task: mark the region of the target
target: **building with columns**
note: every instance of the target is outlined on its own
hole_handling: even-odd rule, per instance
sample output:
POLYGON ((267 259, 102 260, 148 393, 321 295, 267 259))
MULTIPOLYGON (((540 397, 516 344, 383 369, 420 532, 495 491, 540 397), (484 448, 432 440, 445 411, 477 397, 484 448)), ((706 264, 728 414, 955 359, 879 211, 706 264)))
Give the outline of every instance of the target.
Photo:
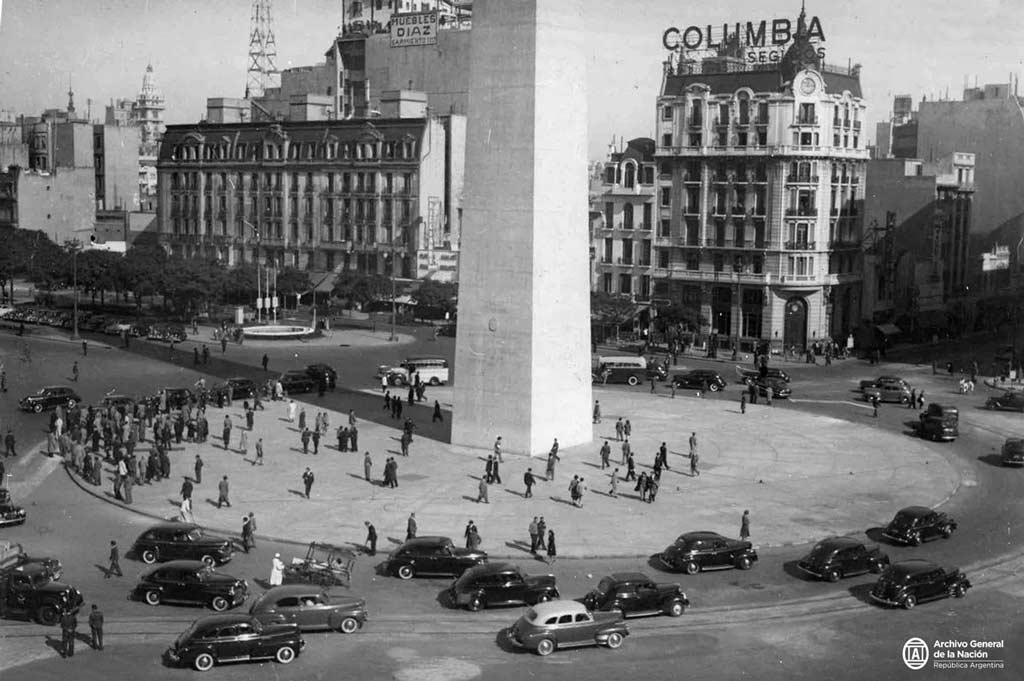
MULTIPOLYGON (((865 167, 869 157, 859 66, 837 67, 824 64, 807 34, 802 13, 793 42, 779 62, 752 66, 744 59, 742 46, 730 42, 696 60, 681 52, 665 63, 656 116, 656 204, 651 265, 652 296, 699 310, 708 323, 702 330, 716 346, 750 351, 765 341, 779 347, 802 349, 827 338, 843 338, 860 323, 861 253, 865 167)), ((613 263, 618 274, 632 273, 638 265, 613 263)))
POLYGON ((415 109, 416 93, 391 93, 385 98, 395 106, 382 119, 327 120, 175 125, 167 127, 158 159, 159 191, 158 226, 161 243, 173 254, 214 259, 228 265, 259 260, 325 273, 395 274, 403 278, 454 281, 457 275, 457 256, 462 207, 465 119, 461 116, 429 116, 422 105, 415 116, 401 118, 397 112, 415 109))

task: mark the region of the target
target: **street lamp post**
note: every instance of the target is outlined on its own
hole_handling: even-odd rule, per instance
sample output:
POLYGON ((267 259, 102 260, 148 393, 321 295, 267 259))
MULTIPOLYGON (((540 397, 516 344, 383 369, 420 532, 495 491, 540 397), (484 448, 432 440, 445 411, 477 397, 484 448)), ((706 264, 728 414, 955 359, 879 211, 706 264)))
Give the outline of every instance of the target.
POLYGON ((257 318, 257 325, 261 320, 262 297, 261 294, 260 259, 260 253, 259 251, 261 239, 261 235, 258 229, 251 223, 243 219, 243 223, 247 225, 254 233, 256 240, 255 258, 257 269, 257 300, 256 304, 257 318))
POLYGON ((76 340, 80 339, 79 332, 78 290, 77 283, 77 255, 82 249, 82 245, 77 238, 66 243, 72 254, 73 266, 73 327, 72 340, 76 340))

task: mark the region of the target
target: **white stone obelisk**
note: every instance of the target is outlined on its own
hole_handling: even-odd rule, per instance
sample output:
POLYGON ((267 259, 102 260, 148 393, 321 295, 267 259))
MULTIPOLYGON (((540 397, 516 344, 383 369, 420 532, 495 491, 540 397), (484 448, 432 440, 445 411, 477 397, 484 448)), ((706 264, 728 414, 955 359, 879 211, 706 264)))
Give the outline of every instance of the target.
POLYGON ((591 403, 587 134, 584 37, 581 0, 476 0, 473 7, 464 208, 460 255, 458 319, 455 367, 452 442, 456 445, 487 448, 501 435, 506 452, 545 454, 556 437, 563 448, 592 441, 591 403))

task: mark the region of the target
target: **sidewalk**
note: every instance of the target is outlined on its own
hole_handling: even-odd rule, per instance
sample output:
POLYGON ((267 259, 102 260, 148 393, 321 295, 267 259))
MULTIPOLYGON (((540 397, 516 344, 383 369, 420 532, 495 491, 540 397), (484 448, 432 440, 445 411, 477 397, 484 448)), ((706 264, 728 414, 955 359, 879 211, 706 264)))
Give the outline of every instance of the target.
MULTIPOLYGON (((889 520, 896 509, 909 505, 937 505, 950 497, 960 484, 960 474, 939 452, 920 441, 855 423, 753 404, 741 416, 738 403, 596 389, 604 416, 591 445, 563 449, 554 482, 539 480, 532 499, 523 499, 522 475, 528 465, 543 475, 545 459, 507 455, 500 471, 504 483, 490 486, 489 505, 475 502, 486 455, 417 436, 406 459, 399 454, 399 429, 359 419, 359 453, 337 451, 334 431, 347 417, 330 411, 331 436, 322 440, 319 455, 303 455, 297 427, 287 422, 287 402, 271 402, 256 418, 247 456, 223 449, 219 435, 226 410, 235 424, 231 445, 236 448, 245 421, 240 402, 231 410, 208 409, 212 440, 202 445, 184 443, 173 450, 171 479, 134 488, 132 510, 157 518, 176 517, 182 477, 191 476, 196 452, 204 459, 203 481, 193 492, 193 507, 197 522, 219 532, 238 533, 243 512, 255 511, 260 535, 303 543, 313 540, 361 544, 365 536, 364 519, 374 522, 385 552, 404 539, 407 516, 415 511, 420 535, 441 534, 460 542, 465 524, 473 518, 483 538, 483 549, 495 556, 525 557, 528 550, 527 526, 533 516, 543 515, 557 536, 560 556, 648 556, 672 542, 682 532, 705 529, 736 536, 742 511, 750 508, 752 538, 757 546, 799 544, 833 534, 860 532, 889 520), (613 463, 620 460, 621 447, 615 440, 614 423, 619 414, 633 423, 632 447, 639 471, 648 470, 662 441, 668 442, 671 471, 664 471, 656 503, 642 503, 631 483, 619 482, 619 499, 608 496, 608 471, 601 471, 598 453, 603 437, 610 439, 613 463), (571 505, 567 488, 573 475, 583 475, 588 488, 582 509, 571 505), (399 488, 388 489, 379 485, 387 456, 397 457, 399 488), (699 439, 700 477, 690 477, 687 440, 693 430, 699 439), (216 509, 217 481, 229 475, 231 508, 216 509), (309 501, 302 494, 302 472, 308 465, 317 476, 309 501), (363 454, 371 451, 374 484, 363 480, 363 454), (264 438, 265 466, 253 466, 255 441, 264 438)), ((83 483, 83 488, 113 503, 109 473, 102 488, 83 483)), ((316 407, 307 405, 307 424, 315 420, 316 407)))

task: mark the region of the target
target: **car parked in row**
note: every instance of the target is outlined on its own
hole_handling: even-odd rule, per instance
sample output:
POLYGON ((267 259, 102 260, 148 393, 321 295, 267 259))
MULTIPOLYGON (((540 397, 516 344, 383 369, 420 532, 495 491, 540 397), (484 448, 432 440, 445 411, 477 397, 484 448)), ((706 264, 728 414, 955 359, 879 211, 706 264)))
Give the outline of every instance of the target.
POLYGON ((225 380, 225 382, 217 385, 210 389, 209 394, 211 399, 216 400, 222 395, 226 398, 229 393, 232 400, 240 400, 253 399, 259 390, 259 386, 252 379, 241 377, 232 377, 225 380))
POLYGON ((305 584, 290 584, 273 587, 258 597, 251 605, 248 613, 266 625, 288 623, 297 625, 301 631, 319 630, 323 629, 345 633, 353 633, 363 626, 368 618, 365 600, 360 598, 331 594, 317 586, 305 584))
POLYGON ((591 611, 621 611, 625 617, 666 614, 675 617, 681 616, 691 603, 678 583, 657 583, 642 573, 614 573, 601 579, 596 587, 585 595, 580 601, 591 611))
POLYGON ((605 646, 612 649, 619 648, 629 632, 621 611, 591 612, 580 602, 568 600, 558 600, 536 605, 527 609, 521 618, 506 631, 508 638, 514 645, 533 651, 542 656, 546 656, 559 649, 588 646, 605 646))
POLYGON ((454 603, 471 611, 475 611, 494 606, 521 605, 533 605, 537 603, 558 599, 559 595, 553 574, 529 576, 511 563, 486 563, 466 569, 455 581, 449 590, 448 595, 454 603))
POLYGON ((957 523, 945 513, 921 506, 911 506, 899 510, 883 532, 883 536, 896 543, 916 546, 931 539, 942 538, 948 539, 957 527, 957 523))
POLYGON ((163 603, 185 604, 206 606, 219 613, 243 603, 248 593, 248 586, 245 580, 216 572, 204 562, 193 560, 176 560, 159 565, 142 574, 133 591, 133 597, 153 606, 163 603))
POLYGON ((294 624, 281 624, 265 625, 252 616, 243 614, 219 614, 197 620, 179 636, 164 655, 166 662, 175 665, 191 666, 198 671, 209 671, 215 664, 268 660, 274 660, 282 664, 291 663, 303 650, 305 643, 298 626, 294 624))
POLYGON ((736 369, 739 380, 744 383, 763 377, 780 379, 787 383, 791 382, 791 377, 787 372, 779 368, 766 366, 753 369, 737 366, 736 369))
POLYGON ((755 387, 759 395, 765 397, 767 396, 769 388, 771 388, 773 398, 787 399, 791 396, 792 390, 787 382, 780 378, 766 377, 758 377, 750 380, 747 384, 755 387))
POLYGON ((201 527, 192 523, 166 522, 154 525, 142 533, 135 541, 129 552, 145 563, 150 564, 180 559, 201 561, 211 567, 231 561, 233 553, 233 544, 225 538, 208 536, 201 527))
POLYGON ((280 375, 278 379, 285 394, 288 395, 315 392, 318 388, 318 381, 303 371, 286 371, 280 375))
POLYGON ((1016 391, 1009 391, 1001 395, 989 397, 986 401, 985 405, 987 409, 1010 411, 1016 411, 1024 413, 1024 392, 1016 391))
POLYGON ((684 570, 687 574, 694 575, 704 570, 735 568, 743 570, 750 569, 759 558, 750 541, 728 538, 714 532, 706 531, 698 531, 681 534, 675 542, 658 555, 659 561, 669 570, 684 570))
POLYGON ((678 389, 687 389, 708 390, 712 392, 717 392, 725 389, 727 384, 725 380, 717 371, 700 369, 674 374, 671 379, 671 383, 678 389))
POLYGON ((324 381, 325 387, 329 390, 333 390, 336 388, 338 375, 335 369, 328 365, 324 364, 310 364, 305 369, 305 373, 319 383, 324 381))
POLYGON ((46 386, 34 393, 26 396, 19 401, 19 408, 23 410, 38 413, 61 406, 72 408, 82 401, 80 396, 71 388, 67 386, 46 386))
POLYGON ((836 582, 844 578, 872 572, 879 573, 890 564, 890 558, 876 546, 867 546, 861 541, 852 537, 828 537, 817 543, 806 556, 796 563, 800 570, 820 580, 836 582))
POLYGON ((898 562, 890 566, 883 572, 870 592, 871 598, 881 604, 911 609, 921 602, 950 597, 962 598, 971 586, 966 576, 958 568, 945 568, 929 561, 917 559, 898 562))
POLYGON ((427 536, 409 539, 389 556, 385 564, 385 570, 389 573, 405 580, 418 576, 439 576, 458 577, 467 569, 487 562, 487 553, 481 552, 455 546, 450 538, 441 536, 427 536))

